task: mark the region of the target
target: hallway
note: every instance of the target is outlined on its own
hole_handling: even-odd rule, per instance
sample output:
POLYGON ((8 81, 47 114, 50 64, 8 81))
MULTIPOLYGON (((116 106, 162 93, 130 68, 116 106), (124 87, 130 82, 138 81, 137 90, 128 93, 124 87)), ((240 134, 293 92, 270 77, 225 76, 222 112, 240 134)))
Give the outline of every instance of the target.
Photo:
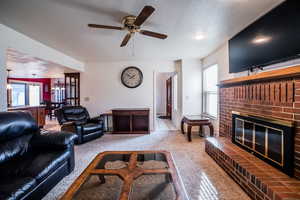
POLYGON ((157 117, 156 120, 156 131, 169 131, 178 130, 170 119, 162 119, 157 117))

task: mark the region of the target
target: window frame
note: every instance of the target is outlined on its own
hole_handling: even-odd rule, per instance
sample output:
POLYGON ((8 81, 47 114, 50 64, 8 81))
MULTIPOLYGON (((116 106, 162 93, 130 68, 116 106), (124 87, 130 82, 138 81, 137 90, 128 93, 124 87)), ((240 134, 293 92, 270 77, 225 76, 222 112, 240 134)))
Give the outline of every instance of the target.
MULTIPOLYGON (((29 85, 35 85, 40 86, 40 103, 44 102, 43 101, 43 83, 39 82, 24 81, 18 80, 13 80, 13 79, 8 81, 9 84, 20 84, 25 85, 25 105, 22 106, 29 106, 29 85)), ((21 107, 19 106, 10 106, 13 107, 21 107)))
MULTIPOLYGON (((11 106, 14 107, 26 106, 27 100, 26 95, 27 91, 25 90, 27 90, 27 86, 26 83, 16 82, 9 82, 9 84, 14 85, 23 85, 24 87, 24 105, 13 105, 13 94, 11 91, 11 106)), ((12 89, 10 90, 13 90, 13 86, 12 89)))
MULTIPOLYGON (((219 66, 216 62, 215 64, 211 64, 203 68, 202 69, 202 115, 212 119, 216 119, 218 118, 219 110, 219 93, 218 91, 219 89, 218 86, 216 91, 206 91, 204 87, 204 71, 209 68, 215 66, 217 66, 217 70, 219 66), (211 114, 207 112, 207 95, 210 94, 216 94, 217 96, 217 111, 216 116, 214 116, 211 114)), ((217 81, 218 79, 218 69, 217 71, 217 81)))

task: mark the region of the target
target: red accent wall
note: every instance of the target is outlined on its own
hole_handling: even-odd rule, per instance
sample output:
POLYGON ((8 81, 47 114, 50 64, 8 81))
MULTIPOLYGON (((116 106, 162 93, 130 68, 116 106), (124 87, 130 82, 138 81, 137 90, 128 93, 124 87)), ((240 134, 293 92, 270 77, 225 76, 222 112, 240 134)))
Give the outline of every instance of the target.
POLYGON ((51 101, 51 79, 49 78, 9 78, 9 80, 28 81, 26 82, 30 82, 41 83, 43 84, 43 101, 51 101))

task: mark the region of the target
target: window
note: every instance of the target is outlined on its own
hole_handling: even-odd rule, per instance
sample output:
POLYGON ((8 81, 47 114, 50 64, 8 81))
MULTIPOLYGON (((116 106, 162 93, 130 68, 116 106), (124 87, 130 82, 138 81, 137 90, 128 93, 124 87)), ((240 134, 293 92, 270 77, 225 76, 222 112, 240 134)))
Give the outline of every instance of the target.
POLYGON ((8 98, 10 102, 9 105, 13 106, 26 106, 24 105, 36 106, 40 105, 42 97, 42 84, 40 83, 34 83, 22 81, 18 81, 14 80, 10 82, 11 88, 11 92, 8 93, 9 97, 8 98))
POLYGON ((16 83, 12 83, 11 86, 12 93, 11 94, 12 106, 24 106, 25 104, 25 96, 26 88, 26 84, 16 83))
POLYGON ((217 117, 218 105, 217 83, 218 81, 218 65, 215 65, 208 67, 203 70, 203 113, 209 115, 213 117, 217 117))
POLYGON ((29 85, 29 105, 32 106, 36 106, 40 105, 40 95, 41 97, 40 90, 40 86, 38 85, 29 85))

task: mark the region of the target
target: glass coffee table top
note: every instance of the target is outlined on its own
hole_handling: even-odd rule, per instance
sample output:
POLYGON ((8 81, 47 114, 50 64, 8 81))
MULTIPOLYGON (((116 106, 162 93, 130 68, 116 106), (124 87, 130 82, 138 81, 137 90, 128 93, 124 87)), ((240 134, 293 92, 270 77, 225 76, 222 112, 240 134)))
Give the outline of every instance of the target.
POLYGON ((61 199, 89 200, 142 200, 161 200, 165 199, 172 200, 188 200, 185 190, 176 169, 170 153, 163 151, 131 151, 129 152, 103 152, 98 155, 75 181, 61 199))

